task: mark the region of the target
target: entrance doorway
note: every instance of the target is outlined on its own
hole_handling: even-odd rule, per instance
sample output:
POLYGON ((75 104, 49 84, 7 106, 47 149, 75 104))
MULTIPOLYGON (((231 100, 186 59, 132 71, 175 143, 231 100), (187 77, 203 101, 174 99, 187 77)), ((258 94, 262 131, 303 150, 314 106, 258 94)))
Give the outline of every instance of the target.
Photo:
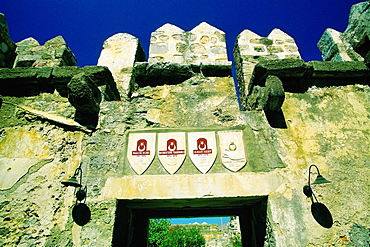
POLYGON ((267 205, 267 196, 252 196, 250 197, 235 197, 213 198, 172 199, 144 199, 122 200, 117 201, 116 215, 113 234, 112 246, 117 247, 146 247, 148 240, 148 224, 150 218, 164 218, 187 217, 214 217, 235 215, 239 216, 240 227, 243 246, 263 247, 266 233, 267 205))

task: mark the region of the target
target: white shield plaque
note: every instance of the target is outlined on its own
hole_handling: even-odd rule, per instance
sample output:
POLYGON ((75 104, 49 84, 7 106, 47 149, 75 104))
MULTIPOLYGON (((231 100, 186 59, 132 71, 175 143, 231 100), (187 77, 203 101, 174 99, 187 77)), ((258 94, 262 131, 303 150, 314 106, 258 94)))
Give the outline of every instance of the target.
POLYGON ((214 131, 210 132, 188 132, 188 141, 189 155, 192 161, 199 171, 203 173, 207 173, 212 166, 214 162, 217 155, 217 151, 215 132, 214 131))
POLYGON ((220 153, 221 161, 224 166, 230 170, 235 172, 241 169, 245 165, 247 160, 245 153, 243 137, 243 132, 240 130, 232 130, 228 131, 219 131, 218 133, 220 145, 220 153))
POLYGON ((153 160, 155 155, 155 151, 156 133, 130 133, 129 136, 128 144, 127 157, 131 166, 136 173, 140 175, 147 169, 153 160))
POLYGON ((176 132, 172 133, 158 133, 158 156, 160 161, 164 167, 171 175, 175 173, 181 166, 185 158, 186 154, 186 149, 185 132, 176 132))

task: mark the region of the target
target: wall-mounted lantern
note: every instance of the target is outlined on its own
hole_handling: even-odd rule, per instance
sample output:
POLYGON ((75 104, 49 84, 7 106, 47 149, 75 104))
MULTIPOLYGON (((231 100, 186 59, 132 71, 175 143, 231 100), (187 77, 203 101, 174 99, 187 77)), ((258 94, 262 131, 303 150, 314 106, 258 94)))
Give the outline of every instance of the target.
POLYGON ((317 166, 315 165, 311 165, 309 168, 309 174, 308 181, 308 185, 306 185, 303 187, 303 191, 306 196, 308 197, 312 197, 314 195, 311 187, 310 180, 311 168, 314 167, 318 170, 317 171, 318 174, 316 180, 311 184, 316 184, 331 183, 331 181, 327 180, 321 175, 317 166))
POLYGON ((83 189, 82 182, 82 170, 79 166, 75 172, 73 176, 69 179, 61 182, 64 186, 68 187, 69 186, 73 187, 77 190, 75 194, 76 198, 76 202, 74 206, 72 211, 72 215, 73 219, 78 225, 83 226, 89 222, 91 218, 91 212, 87 205, 84 202, 86 201, 87 189, 86 185, 83 189), (78 182, 77 178, 79 175, 80 181, 78 182))
POLYGON ((311 176, 311 168, 314 167, 316 168, 318 174, 315 180, 312 184, 316 184, 331 183, 331 181, 327 180, 321 175, 317 166, 312 164, 309 168, 308 185, 303 186, 303 192, 307 197, 311 198, 312 203, 311 208, 312 215, 319 224, 324 227, 329 228, 332 226, 333 222, 332 216, 330 212, 326 206, 318 201, 311 187, 310 178, 311 180, 310 174, 311 176))

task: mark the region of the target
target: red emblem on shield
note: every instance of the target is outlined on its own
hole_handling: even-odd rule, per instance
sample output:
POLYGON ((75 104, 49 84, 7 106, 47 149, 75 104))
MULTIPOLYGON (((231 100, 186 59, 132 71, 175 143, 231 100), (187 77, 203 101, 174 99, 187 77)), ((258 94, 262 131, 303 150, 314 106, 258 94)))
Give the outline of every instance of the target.
POLYGON ((144 173, 154 159, 155 153, 156 133, 129 133, 128 137, 127 154, 127 158, 131 166, 136 173, 140 174, 144 173))
POLYGON ((216 137, 214 131, 208 131, 204 132, 188 132, 188 146, 191 151, 189 154, 191 160, 198 170, 203 173, 207 173, 212 166, 215 161, 217 154, 216 137))
POLYGON ((175 173, 181 166, 185 159, 186 155, 186 141, 185 132, 168 132, 166 133, 158 133, 158 157, 163 166, 171 175, 175 173))
POLYGON ((141 139, 137 141, 136 150, 137 151, 132 151, 132 155, 150 155, 150 150, 147 150, 147 141, 145 139, 141 139))
POLYGON ((171 139, 167 140, 167 150, 163 151, 159 151, 159 155, 176 155, 185 154, 185 150, 177 150, 177 141, 174 139, 171 139))
POLYGON ((197 148, 198 148, 197 150, 193 150, 193 153, 198 155, 203 154, 210 154, 212 153, 212 149, 208 149, 207 139, 205 138, 199 138, 197 141, 197 148))

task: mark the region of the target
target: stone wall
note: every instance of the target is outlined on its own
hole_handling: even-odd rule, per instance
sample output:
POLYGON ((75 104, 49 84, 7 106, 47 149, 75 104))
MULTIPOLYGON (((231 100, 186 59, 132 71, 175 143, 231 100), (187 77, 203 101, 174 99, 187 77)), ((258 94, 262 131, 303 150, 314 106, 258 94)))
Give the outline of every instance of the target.
POLYGON ((135 62, 142 62, 146 60, 145 54, 139 40, 133 36, 129 34, 125 33, 119 33, 112 36, 105 40, 103 45, 103 49, 98 60, 97 65, 102 66, 107 66, 111 72, 117 85, 122 97, 126 96, 128 94, 132 93, 132 89, 135 79, 132 73, 134 66, 135 62))
POLYGON ((159 28, 151 34, 149 56, 148 60, 150 63, 163 62, 167 62, 183 64, 214 64, 223 65, 230 64, 227 57, 225 34, 224 32, 204 22, 202 22, 190 31, 186 32, 180 28, 168 23, 159 28))
MULTIPOLYGON (((123 57, 115 68, 109 58, 125 54, 120 42, 112 44, 106 40, 100 61, 108 67, 97 66, 80 68, 75 66, 59 67, 1 69, 0 152, 0 246, 144 246, 146 242, 146 221, 149 216, 180 215, 239 214, 244 244, 254 246, 365 246, 370 243, 368 210, 370 206, 369 188, 370 160, 369 138, 370 128, 370 70, 363 61, 329 62, 305 62, 301 60, 293 39, 277 29, 266 39, 246 30, 238 37, 234 51, 239 85, 244 85, 242 100, 244 110, 240 111, 232 76, 224 72, 231 69, 229 65, 213 63, 218 58, 202 63, 176 63, 170 53, 151 52, 147 62, 141 60, 139 41, 127 34, 120 34, 111 38, 132 44, 127 57, 123 57), (185 133, 184 145, 188 145, 191 133, 210 133, 216 136, 212 150, 217 154, 209 170, 203 172, 192 159, 188 150, 178 170, 168 173, 157 151, 146 170, 136 173, 129 160, 131 135, 154 136, 178 132, 185 133), (58 90, 41 90, 36 93, 14 95, 4 89, 4 83, 20 81, 25 85, 49 85, 56 81, 72 90, 77 79, 88 88, 95 86, 104 93, 103 87, 111 87, 113 97, 99 97, 99 91, 73 90, 75 99, 92 99, 98 109, 96 127, 82 122, 76 125, 76 112, 82 104, 76 103, 58 90), (326 184, 311 184, 316 197, 307 198, 301 189, 308 183, 308 167, 313 164, 317 165, 321 175, 333 182, 326 184), (63 187, 60 182, 82 173, 81 183, 87 190, 87 198, 77 199, 73 187, 63 187), (245 162, 241 168, 234 170, 225 165, 226 151, 245 152, 245 162), (322 220, 328 221, 327 214, 315 219, 310 207, 315 199, 328 208, 333 223, 323 228, 322 220), (223 146, 222 138, 236 136, 245 145, 223 146), (166 60, 151 62, 159 54, 166 60), (120 85, 119 69, 126 77, 120 85), (282 56, 273 52, 283 49, 282 56)), ((169 50, 176 47, 175 40, 185 33, 180 28, 165 25, 168 38, 162 37, 169 50)), ((197 44, 208 37, 211 43, 217 29, 201 23, 202 30, 193 33, 201 34, 197 44)), ((204 44, 205 54, 211 55, 213 47, 204 44)), ((317 171, 312 169, 311 180, 316 177, 317 171)), ((154 152, 159 144, 154 143, 154 152)))
POLYGON ((323 55, 322 56, 323 60, 328 61, 364 61, 370 48, 368 25, 370 17, 368 9, 370 5, 370 2, 364 2, 353 5, 350 11, 349 20, 346 30, 342 33, 333 29, 329 28, 326 30, 318 43, 318 46, 323 55))
POLYGON ((45 44, 41 46, 38 41, 31 37, 16 43, 17 48, 16 48, 15 52, 17 55, 13 67, 47 67, 68 66, 72 66, 76 65, 77 61, 74 55, 66 43, 62 36, 58 36, 54 38, 45 42, 45 44))
POLYGON ((236 40, 233 53, 235 59, 236 75, 239 89, 241 106, 243 110, 247 109, 246 103, 248 95, 251 93, 251 87, 250 83, 255 65, 261 61, 273 59, 284 59, 288 58, 293 59, 300 59, 300 55, 298 51, 298 48, 293 38, 279 29, 275 29, 266 37, 262 37, 249 30, 245 29, 239 34, 236 40))

